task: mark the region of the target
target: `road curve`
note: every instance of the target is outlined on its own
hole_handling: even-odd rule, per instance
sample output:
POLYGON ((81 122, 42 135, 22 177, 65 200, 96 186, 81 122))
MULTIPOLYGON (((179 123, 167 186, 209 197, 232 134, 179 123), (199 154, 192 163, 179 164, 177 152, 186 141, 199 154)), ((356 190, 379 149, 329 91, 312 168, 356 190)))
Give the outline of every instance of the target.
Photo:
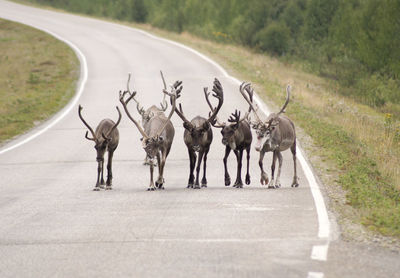
MULTIPOLYGON (((141 164, 144 156, 137 131, 124 114, 119 128, 121 139, 114 157, 114 191, 93 192, 96 175, 95 151, 91 142, 84 139, 85 129, 77 115, 77 104, 72 103, 72 110, 55 116, 57 123, 48 122, 19 140, 27 138, 45 126, 51 124, 42 134, 24 144, 0 155, 1 192, 0 197, 0 277, 7 277, 220 277, 309 277, 322 275, 323 263, 312 258, 325 258, 327 239, 319 237, 318 214, 307 178, 299 166, 300 188, 290 188, 293 172, 293 164, 289 153, 285 154, 281 180, 283 187, 278 190, 268 190, 259 184, 258 154, 252 149, 251 169, 252 184, 241 190, 223 186, 223 150, 219 131, 214 129, 214 139, 208 159, 208 189, 191 190, 185 189, 188 176, 188 156, 183 141, 183 128, 180 119, 174 114, 173 119, 176 135, 166 166, 165 191, 147 192, 149 169, 141 164)), ((88 122, 94 126, 104 117, 117 119, 118 91, 125 88, 128 71, 133 74, 133 86, 138 92, 138 98, 145 107, 160 101, 162 84, 158 71, 162 69, 169 84, 178 79, 184 82, 182 101, 186 116, 207 115, 208 110, 203 98, 202 87, 211 85, 214 77, 219 78, 225 90, 225 101, 219 117, 226 118, 236 108, 243 110, 247 107, 239 94, 237 84, 216 66, 190 51, 130 28, 93 19, 38 9, 0 0, 0 17, 20 22, 51 32, 75 45, 82 53, 87 64, 87 80, 78 101, 84 108, 83 112, 88 122)), ((235 177, 235 157, 231 154, 229 165, 231 177, 235 177)), ((267 155, 267 166, 272 158, 267 155)))

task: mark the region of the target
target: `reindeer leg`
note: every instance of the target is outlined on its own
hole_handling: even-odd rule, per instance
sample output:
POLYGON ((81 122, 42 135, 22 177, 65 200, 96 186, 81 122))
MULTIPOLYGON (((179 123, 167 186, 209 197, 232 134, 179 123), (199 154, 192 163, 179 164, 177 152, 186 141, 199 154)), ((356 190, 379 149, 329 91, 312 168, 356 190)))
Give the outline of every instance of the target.
POLYGON ((283 161, 283 157, 281 153, 282 152, 277 151, 278 161, 279 159, 279 165, 277 177, 275 185, 275 188, 279 188, 281 187, 280 180, 281 169, 283 161))
POLYGON ((298 182, 297 171, 297 167, 296 150, 296 141, 295 141, 291 148, 291 151, 293 156, 294 170, 294 174, 293 181, 291 187, 297 187, 299 186, 298 182))
POLYGON ((249 185, 251 181, 250 178, 249 170, 250 154, 250 147, 249 145, 246 149, 247 166, 247 169, 245 181, 247 185, 249 185))
POLYGON ((263 159, 265 155, 265 153, 262 149, 260 152, 259 161, 259 165, 261 172, 261 176, 260 181, 261 185, 267 185, 268 183, 268 176, 266 172, 264 171, 263 166, 263 159))
POLYGON ((158 157, 160 157, 160 153, 157 154, 157 159, 159 166, 159 176, 157 181, 156 184, 159 189, 164 189, 164 187, 163 185, 165 181, 164 182, 163 173, 164 169, 166 160, 166 153, 165 151, 161 151, 161 157, 159 160, 158 157))
POLYGON ((193 188, 194 182, 194 178, 195 180, 194 174, 193 174, 196 163, 196 153, 192 150, 189 147, 188 149, 189 156, 190 162, 190 170, 188 183, 187 188, 193 188))
POLYGON ((235 182, 233 186, 233 187, 242 188, 243 188, 243 184, 241 176, 242 163, 243 149, 241 150, 235 150, 235 154, 237 159, 237 177, 235 182))
POLYGON ((106 190, 111 190, 112 188, 112 177, 113 179, 112 170, 112 166, 113 152, 115 151, 109 151, 108 154, 107 172, 106 190))
POLYGON ((225 179, 225 186, 229 186, 231 182, 231 180, 228 172, 227 165, 227 159, 230 153, 231 149, 227 144, 225 151, 225 155, 223 160, 224 166, 225 175, 224 173, 225 179))
POLYGON ((268 185, 268 188, 273 188, 273 189, 275 188, 274 183, 274 179, 275 165, 277 157, 277 153, 275 150, 273 153, 273 156, 271 168, 271 180, 268 185))
POLYGON ((202 150, 199 151, 199 156, 197 161, 196 174, 196 179, 194 187, 196 189, 200 189, 199 178, 199 176, 201 165, 203 159, 204 151, 202 150))
POLYGON ((104 158, 101 162, 101 177, 100 188, 104 189, 105 182, 103 177, 104 169, 104 158))
POLYGON ((203 177, 201 181, 201 187, 207 187, 206 170, 207 157, 209 150, 209 148, 206 148, 204 152, 204 156, 203 177))
POLYGON ((98 161, 97 175, 97 179, 95 187, 93 190, 95 191, 99 191, 101 187, 100 183, 100 179, 101 175, 102 167, 101 161, 98 161))
POLYGON ((153 175, 154 169, 154 164, 152 163, 150 163, 150 184, 147 190, 148 191, 154 191, 156 189, 154 185, 153 175))

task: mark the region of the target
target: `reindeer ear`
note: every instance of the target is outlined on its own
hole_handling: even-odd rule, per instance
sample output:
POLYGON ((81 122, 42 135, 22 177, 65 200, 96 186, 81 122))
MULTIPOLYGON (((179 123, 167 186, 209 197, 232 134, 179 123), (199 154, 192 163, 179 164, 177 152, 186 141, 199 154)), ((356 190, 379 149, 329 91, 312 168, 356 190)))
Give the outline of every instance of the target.
POLYGON ((279 120, 276 118, 274 118, 271 122, 270 126, 272 127, 276 127, 279 123, 279 120))
POLYGON ((159 141, 163 141, 164 139, 164 137, 162 136, 160 136, 158 137, 159 141))
POLYGON ((191 131, 192 127, 190 123, 187 122, 183 122, 183 127, 189 131, 191 131))
POLYGON ((206 121, 205 123, 204 121, 202 128, 206 131, 208 131, 210 128, 210 124, 206 121))

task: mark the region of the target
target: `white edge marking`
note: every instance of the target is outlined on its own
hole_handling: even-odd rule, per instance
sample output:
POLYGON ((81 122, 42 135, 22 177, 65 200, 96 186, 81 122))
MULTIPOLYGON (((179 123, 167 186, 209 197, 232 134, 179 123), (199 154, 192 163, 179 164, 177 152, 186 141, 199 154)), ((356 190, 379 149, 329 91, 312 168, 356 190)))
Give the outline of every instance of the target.
MULTIPOLYGON (((58 123, 61 120, 72 110, 77 103, 83 92, 88 76, 88 71, 87 62, 85 57, 79 48, 74 44, 68 40, 44 28, 38 27, 31 24, 22 22, 23 24, 31 26, 37 29, 47 33, 57 39, 65 43, 72 48, 77 55, 80 62, 81 68, 80 73, 80 77, 78 81, 77 91, 74 96, 72 100, 61 110, 62 112, 53 119, 39 130, 35 132, 26 138, 18 142, 11 145, 0 150, 0 155, 23 145, 34 139, 42 134, 58 123)), ((20 21, 10 20, 16 22, 20 21)))
POLYGON ((315 245, 312 250, 311 259, 316 260, 322 261, 326 261, 327 260, 328 246, 329 245, 315 245))
POLYGON ((307 278, 322 278, 324 277, 324 273, 320 272, 308 272, 308 274, 307 278))

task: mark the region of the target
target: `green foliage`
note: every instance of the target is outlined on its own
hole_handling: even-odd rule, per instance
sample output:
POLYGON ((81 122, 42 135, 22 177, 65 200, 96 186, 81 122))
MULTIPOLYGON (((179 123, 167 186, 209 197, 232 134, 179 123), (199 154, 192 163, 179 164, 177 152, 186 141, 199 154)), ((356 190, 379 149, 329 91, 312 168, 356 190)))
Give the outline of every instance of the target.
POLYGON ((341 92, 369 105, 383 107, 389 102, 400 104, 398 93, 400 89, 400 21, 397 17, 400 13, 400 1, 396 0, 217 0, 30 0, 43 4, 47 4, 72 11, 138 22, 145 22, 161 28, 177 32, 189 31, 194 34, 220 42, 234 42, 276 55, 290 54, 290 57, 303 60, 310 65, 310 69, 321 75, 338 81, 343 87, 341 92))
POLYGON ((255 44, 257 46, 262 50, 267 51, 273 54, 282 55, 288 51, 289 47, 289 41, 290 31, 285 25, 273 22, 258 32, 256 34, 254 38, 255 44))

